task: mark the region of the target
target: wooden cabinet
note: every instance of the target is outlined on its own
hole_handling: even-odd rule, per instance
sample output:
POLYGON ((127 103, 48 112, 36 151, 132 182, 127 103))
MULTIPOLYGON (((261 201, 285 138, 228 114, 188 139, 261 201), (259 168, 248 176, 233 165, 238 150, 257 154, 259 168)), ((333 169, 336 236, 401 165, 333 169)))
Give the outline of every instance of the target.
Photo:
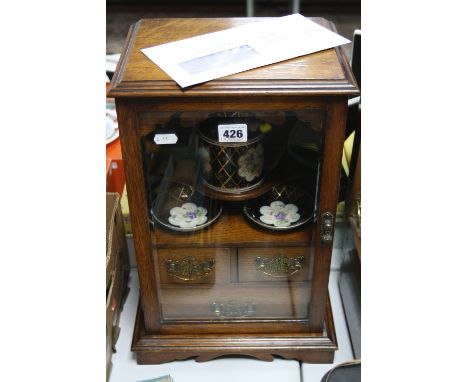
MULTIPOLYGON (((139 363, 159 363, 192 357, 204 361, 225 355, 246 355, 269 361, 278 356, 310 362, 332 362, 337 345, 327 291, 348 97, 359 92, 341 48, 331 49, 182 89, 141 52, 142 48, 262 20, 253 18, 227 19, 175 19, 143 20, 133 25, 109 92, 116 102, 140 284, 140 304, 136 320, 132 347, 139 363), (234 130, 240 125, 247 136, 245 142, 219 142, 220 124, 234 130), (161 137, 168 134, 176 135, 177 143, 161 145, 161 137)), ((333 25, 324 19, 313 20, 333 30, 333 25)))

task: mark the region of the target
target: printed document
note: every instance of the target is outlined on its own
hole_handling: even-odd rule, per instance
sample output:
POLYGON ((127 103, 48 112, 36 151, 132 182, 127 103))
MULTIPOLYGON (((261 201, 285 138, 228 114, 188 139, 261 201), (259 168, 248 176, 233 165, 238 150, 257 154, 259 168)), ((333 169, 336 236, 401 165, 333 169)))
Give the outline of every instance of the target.
POLYGON ((174 42, 142 49, 143 53, 179 84, 182 88, 251 69, 312 53, 344 44, 349 43, 347 39, 315 23, 299 14, 286 16, 253 23, 217 32, 202 35, 174 42))

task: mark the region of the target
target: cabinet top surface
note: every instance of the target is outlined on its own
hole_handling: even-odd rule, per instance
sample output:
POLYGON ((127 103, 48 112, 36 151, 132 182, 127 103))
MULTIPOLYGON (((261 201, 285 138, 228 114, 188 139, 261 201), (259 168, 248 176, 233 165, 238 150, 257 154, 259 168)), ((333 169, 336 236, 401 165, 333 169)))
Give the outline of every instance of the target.
MULTIPOLYGON (((131 26, 120 61, 110 87, 109 96, 116 97, 196 96, 240 95, 244 94, 255 95, 276 94, 289 95, 346 95, 357 94, 358 90, 347 60, 341 48, 333 48, 228 76, 183 89, 163 71, 140 51, 141 49, 200 35, 265 20, 266 18, 215 18, 187 19, 144 19, 131 26)), ((331 30, 336 31, 333 24, 322 18, 312 18, 313 21, 331 30)))

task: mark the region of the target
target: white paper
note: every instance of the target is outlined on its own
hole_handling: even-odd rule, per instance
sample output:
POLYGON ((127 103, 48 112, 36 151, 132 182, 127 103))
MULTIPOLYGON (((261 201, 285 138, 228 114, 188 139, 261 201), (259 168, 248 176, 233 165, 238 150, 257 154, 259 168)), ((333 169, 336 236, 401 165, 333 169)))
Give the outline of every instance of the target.
POLYGON ((311 21, 299 14, 294 14, 287 16, 272 19, 178 41, 148 48, 142 49, 143 53, 178 83, 181 87, 185 87, 270 64, 330 48, 351 42, 345 38, 311 21))

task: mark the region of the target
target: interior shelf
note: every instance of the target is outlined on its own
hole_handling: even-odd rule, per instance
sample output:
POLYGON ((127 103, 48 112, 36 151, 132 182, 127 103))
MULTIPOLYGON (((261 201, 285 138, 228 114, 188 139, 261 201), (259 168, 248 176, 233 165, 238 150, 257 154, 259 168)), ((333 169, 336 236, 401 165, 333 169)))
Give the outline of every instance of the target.
POLYGON ((178 247, 213 247, 234 246, 238 247, 253 246, 263 246, 268 247, 275 243, 284 246, 308 246, 313 240, 313 223, 311 222, 290 231, 273 231, 256 226, 245 217, 240 207, 233 208, 230 206, 226 206, 218 220, 208 227, 202 230, 189 233, 182 233, 168 230, 156 224, 151 234, 153 246, 157 248, 178 247))

